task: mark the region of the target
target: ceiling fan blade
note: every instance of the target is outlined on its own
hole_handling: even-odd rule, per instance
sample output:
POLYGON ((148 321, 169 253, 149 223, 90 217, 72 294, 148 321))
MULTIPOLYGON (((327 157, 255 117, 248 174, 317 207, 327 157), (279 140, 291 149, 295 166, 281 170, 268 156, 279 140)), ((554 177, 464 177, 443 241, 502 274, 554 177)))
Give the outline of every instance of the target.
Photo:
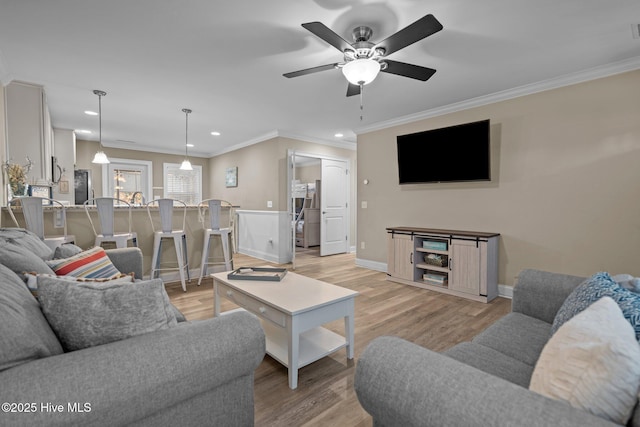
POLYGON ((373 48, 384 48, 386 56, 427 37, 443 29, 442 24, 431 14, 429 14, 418 20, 379 43, 373 48))
POLYGON ((332 30, 320 22, 311 22, 302 24, 302 28, 303 27, 334 47, 342 52, 346 50, 353 50, 352 46, 345 40, 337 34, 332 30))
POLYGON ((288 73, 283 74, 284 77, 291 78, 309 74, 337 68, 338 62, 333 64, 328 64, 320 66, 310 68, 288 73))
POLYGON ((425 81, 432 77, 436 70, 429 68, 406 63, 386 59, 383 61, 387 63, 387 68, 380 71, 384 72, 394 74, 419 80, 425 81))
POLYGON ((349 83, 348 86, 348 88, 346 96, 348 97, 356 95, 359 95, 361 91, 361 87, 358 85, 353 84, 349 83))

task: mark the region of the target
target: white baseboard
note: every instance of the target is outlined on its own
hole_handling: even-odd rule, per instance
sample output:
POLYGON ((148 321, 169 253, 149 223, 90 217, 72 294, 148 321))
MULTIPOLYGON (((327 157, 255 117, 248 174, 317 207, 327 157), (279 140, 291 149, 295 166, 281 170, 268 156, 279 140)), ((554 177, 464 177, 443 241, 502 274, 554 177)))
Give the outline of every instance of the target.
POLYGON ((355 263, 358 266, 385 273, 387 272, 387 264, 385 263, 375 261, 356 258, 355 263))
POLYGON ((511 286, 503 285, 499 284, 498 287, 498 296, 505 298, 512 299, 513 297, 513 287, 511 286))
POLYGON ((277 253, 273 253, 260 251, 247 248, 242 248, 238 248, 238 253, 239 253, 266 261, 271 262, 278 264, 284 264, 291 261, 288 259, 280 259, 277 253))

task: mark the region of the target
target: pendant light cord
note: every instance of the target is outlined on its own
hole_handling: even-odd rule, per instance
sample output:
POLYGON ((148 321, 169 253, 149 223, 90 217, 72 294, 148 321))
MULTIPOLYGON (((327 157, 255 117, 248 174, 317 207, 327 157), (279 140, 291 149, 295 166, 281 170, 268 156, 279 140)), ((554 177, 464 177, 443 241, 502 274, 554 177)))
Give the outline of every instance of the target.
POLYGON ((99 113, 98 111, 99 118, 99 143, 101 151, 103 149, 102 140, 101 122, 102 118, 101 109, 101 97, 106 96, 106 92, 99 90, 94 90, 93 93, 99 97, 99 113))
POLYGON ((98 94, 99 98, 99 143, 101 151, 102 149, 102 139, 101 134, 102 136, 101 129, 101 117, 102 119, 101 110, 101 101, 102 95, 100 94, 98 94))
POLYGON ((186 108, 181 110, 185 113, 186 117, 185 134, 185 159, 188 159, 188 115, 193 111, 191 110, 186 108))

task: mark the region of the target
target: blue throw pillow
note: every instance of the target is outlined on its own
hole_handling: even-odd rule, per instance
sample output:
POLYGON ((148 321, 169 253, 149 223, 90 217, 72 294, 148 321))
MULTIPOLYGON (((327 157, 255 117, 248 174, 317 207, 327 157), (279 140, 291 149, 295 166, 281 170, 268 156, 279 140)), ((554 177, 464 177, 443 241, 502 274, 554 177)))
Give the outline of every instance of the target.
POLYGON ((619 306, 625 318, 635 330, 636 338, 640 343, 640 294, 634 293, 622 287, 612 279, 608 273, 604 272, 599 272, 590 277, 573 290, 567 298, 555 316, 551 331, 553 335, 562 325, 576 315, 584 310, 594 302, 605 296, 611 297, 619 306))

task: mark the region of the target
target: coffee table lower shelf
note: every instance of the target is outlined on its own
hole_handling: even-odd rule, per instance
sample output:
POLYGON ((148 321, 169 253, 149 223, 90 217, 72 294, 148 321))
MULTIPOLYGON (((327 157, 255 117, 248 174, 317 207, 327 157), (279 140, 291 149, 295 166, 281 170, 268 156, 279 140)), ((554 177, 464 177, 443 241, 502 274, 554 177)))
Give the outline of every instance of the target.
MULTIPOLYGON (((297 369, 301 368, 339 350, 347 346, 346 338, 323 327, 316 327, 299 334, 299 359, 297 369)), ((260 320, 265 331, 266 341, 266 352, 272 357, 286 367, 290 368, 288 361, 288 344, 287 331, 283 328, 277 326, 268 321, 260 320)))

